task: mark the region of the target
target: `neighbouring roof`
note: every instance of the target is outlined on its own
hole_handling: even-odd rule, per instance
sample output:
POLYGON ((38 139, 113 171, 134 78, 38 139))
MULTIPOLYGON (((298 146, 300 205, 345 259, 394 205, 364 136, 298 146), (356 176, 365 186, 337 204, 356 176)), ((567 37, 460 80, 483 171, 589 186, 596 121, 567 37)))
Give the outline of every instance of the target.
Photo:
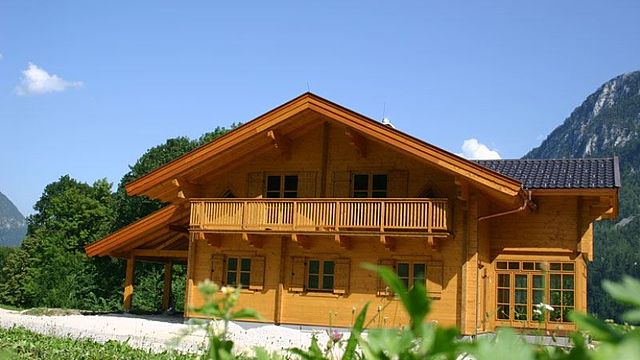
POLYGON ((482 160, 476 160, 475 162, 485 167, 521 182, 526 189, 590 189, 619 188, 621 184, 618 160, 617 156, 610 158, 555 159, 482 160))

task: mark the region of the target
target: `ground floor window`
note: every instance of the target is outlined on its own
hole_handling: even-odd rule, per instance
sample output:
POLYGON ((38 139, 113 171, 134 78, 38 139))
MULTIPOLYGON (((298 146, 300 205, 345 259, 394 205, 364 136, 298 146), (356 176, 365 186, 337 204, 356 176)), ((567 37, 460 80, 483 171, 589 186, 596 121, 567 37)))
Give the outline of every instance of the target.
POLYGON ((569 322, 568 313, 575 308, 575 264, 571 262, 554 262, 548 263, 524 261, 498 261, 496 265, 497 283, 497 298, 496 319, 501 320, 542 321, 561 322, 569 322), (552 305, 553 310, 548 312, 546 318, 542 318, 536 305, 542 303, 552 305))
POLYGON ((322 260, 312 259, 308 261, 307 278, 307 290, 324 291, 332 291, 334 288, 334 279, 335 261, 329 260, 322 260))
POLYGON ((232 286, 240 286, 245 289, 249 287, 251 278, 251 258, 233 257, 228 257, 226 267, 226 284, 232 286))
POLYGON ((413 287, 415 283, 420 282, 424 285, 426 285, 426 264, 418 262, 396 262, 395 270, 398 276, 403 283, 407 288, 413 287))

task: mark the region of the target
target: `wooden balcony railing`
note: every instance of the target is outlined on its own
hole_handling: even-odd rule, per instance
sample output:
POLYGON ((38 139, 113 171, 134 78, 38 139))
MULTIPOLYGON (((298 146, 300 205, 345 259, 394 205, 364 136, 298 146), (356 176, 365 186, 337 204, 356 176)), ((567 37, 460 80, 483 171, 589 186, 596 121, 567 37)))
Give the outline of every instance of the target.
POLYGON ((217 232, 262 232, 303 233, 372 233, 395 232, 422 233, 429 235, 448 233, 448 199, 270 199, 195 199, 191 201, 190 229, 217 232))

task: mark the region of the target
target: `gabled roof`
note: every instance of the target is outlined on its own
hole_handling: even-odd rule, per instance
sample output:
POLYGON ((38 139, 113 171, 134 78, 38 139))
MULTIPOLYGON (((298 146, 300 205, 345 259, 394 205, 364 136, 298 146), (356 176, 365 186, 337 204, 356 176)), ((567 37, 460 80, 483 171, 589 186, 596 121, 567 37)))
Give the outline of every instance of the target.
POLYGON ((522 182, 524 189, 607 189, 620 187, 620 174, 617 156, 610 158, 555 159, 484 160, 478 160, 477 163, 499 173, 522 182))
POLYGON ((401 151, 422 159, 441 169, 482 187, 498 192, 504 196, 515 198, 522 191, 520 182, 481 165, 465 159, 392 128, 311 93, 305 93, 300 96, 268 112, 215 140, 198 148, 126 185, 127 192, 131 195, 146 195, 152 197, 173 180, 186 176, 197 167, 203 165, 213 157, 229 151, 240 144, 255 137, 262 136, 268 131, 285 122, 291 120, 293 116, 304 111, 313 111, 369 137, 387 144, 401 151))

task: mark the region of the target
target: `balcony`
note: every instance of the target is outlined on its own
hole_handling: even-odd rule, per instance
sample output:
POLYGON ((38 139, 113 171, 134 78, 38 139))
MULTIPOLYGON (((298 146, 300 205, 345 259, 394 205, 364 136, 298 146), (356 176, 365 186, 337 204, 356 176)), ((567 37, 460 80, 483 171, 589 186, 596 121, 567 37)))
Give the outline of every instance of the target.
POLYGON ((191 201, 190 229, 193 231, 219 233, 229 232, 258 234, 263 233, 282 234, 331 235, 362 235, 383 234, 397 236, 423 236, 436 237, 449 235, 448 216, 448 199, 331 199, 327 198, 315 199, 253 199, 195 199, 191 201))

